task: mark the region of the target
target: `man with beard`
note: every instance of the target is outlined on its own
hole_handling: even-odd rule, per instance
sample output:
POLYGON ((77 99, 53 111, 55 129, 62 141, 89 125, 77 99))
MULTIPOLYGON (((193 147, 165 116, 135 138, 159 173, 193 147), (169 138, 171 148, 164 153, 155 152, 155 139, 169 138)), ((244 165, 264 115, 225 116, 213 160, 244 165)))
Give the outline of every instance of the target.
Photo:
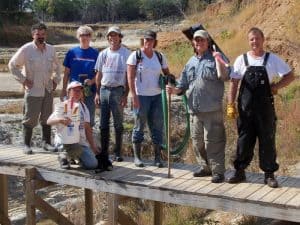
POLYGON ((18 50, 9 62, 8 66, 15 79, 21 83, 25 89, 24 100, 24 114, 22 122, 23 126, 24 146, 23 152, 26 154, 32 154, 31 141, 33 128, 37 125, 39 120, 41 124, 42 130, 43 148, 48 151, 55 151, 55 148, 51 144, 51 126, 47 125, 47 120, 52 111, 53 99, 53 93, 60 81, 60 68, 54 47, 45 42, 47 26, 41 22, 32 26, 31 30, 33 41, 25 44, 18 50))

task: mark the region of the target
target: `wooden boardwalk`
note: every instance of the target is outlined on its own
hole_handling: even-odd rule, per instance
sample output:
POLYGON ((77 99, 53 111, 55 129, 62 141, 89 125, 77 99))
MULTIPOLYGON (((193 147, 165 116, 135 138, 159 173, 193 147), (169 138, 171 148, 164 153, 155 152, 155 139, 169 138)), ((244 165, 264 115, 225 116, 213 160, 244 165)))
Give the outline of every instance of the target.
MULTIPOLYGON (((119 195, 150 200, 159 203, 171 203, 181 205, 218 210, 235 212, 244 214, 290 221, 300 222, 300 178, 292 177, 279 176, 278 179, 280 187, 275 189, 270 188, 263 184, 263 174, 251 173, 247 173, 247 182, 239 184, 231 184, 225 183, 215 184, 210 182, 211 177, 199 178, 193 177, 192 173, 197 168, 195 165, 179 164, 173 164, 171 172, 173 178, 167 178, 168 168, 159 168, 149 165, 144 168, 138 168, 130 161, 115 163, 113 171, 98 173, 91 171, 85 171, 77 169, 65 170, 60 169, 57 159, 57 155, 52 153, 42 152, 31 155, 24 155, 19 147, 0 145, 0 180, 1 178, 0 191, 5 190, 0 193, 0 225, 1 223, 1 217, 4 225, 7 220, 7 204, 4 200, 8 197, 5 192, 7 185, 4 178, 7 175, 26 177, 27 184, 26 188, 30 187, 30 179, 41 181, 37 186, 43 187, 48 184, 44 181, 55 183, 80 187, 86 190, 86 198, 91 200, 92 192, 104 192, 119 195), (30 169, 32 173, 33 167, 35 172, 30 175, 30 169)), ((157 215, 154 224, 161 224, 161 216, 157 215)), ((31 205, 31 209, 27 209, 27 215, 34 212, 31 205)), ((112 210, 116 210, 118 201, 115 201, 112 210)), ((32 191, 25 190, 26 195, 33 195, 32 191)), ((31 204, 29 198, 31 197, 27 196, 27 203, 31 204)), ((86 213, 92 213, 90 208, 86 213)), ((87 224, 92 224, 87 218, 87 224)), ((116 217, 118 211, 113 214, 116 217)), ((63 222, 60 224, 72 224, 63 222)), ((117 224, 117 222, 111 222, 111 224, 117 224)), ((37 204, 42 202, 35 201, 37 206, 37 204)), ((159 212, 161 207, 157 207, 159 212)))

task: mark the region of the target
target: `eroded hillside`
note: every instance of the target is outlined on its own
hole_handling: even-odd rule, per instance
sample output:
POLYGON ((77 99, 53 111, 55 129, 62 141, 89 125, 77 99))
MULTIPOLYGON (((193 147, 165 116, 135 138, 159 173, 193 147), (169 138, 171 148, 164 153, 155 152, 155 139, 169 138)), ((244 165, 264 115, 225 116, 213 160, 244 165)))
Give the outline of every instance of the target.
MULTIPOLYGON (((202 23, 233 62, 236 56, 248 50, 248 45, 246 37, 247 31, 254 26, 261 28, 264 32, 266 37, 265 45, 267 50, 276 53, 285 59, 295 70, 298 75, 300 71, 300 4, 299 0, 238 0, 224 0, 209 6, 205 11, 193 16, 186 21, 183 26, 189 26, 198 23, 202 23)), ((173 41, 182 41, 184 37, 179 30, 172 33, 162 33, 160 42, 162 46, 167 45, 173 41)))

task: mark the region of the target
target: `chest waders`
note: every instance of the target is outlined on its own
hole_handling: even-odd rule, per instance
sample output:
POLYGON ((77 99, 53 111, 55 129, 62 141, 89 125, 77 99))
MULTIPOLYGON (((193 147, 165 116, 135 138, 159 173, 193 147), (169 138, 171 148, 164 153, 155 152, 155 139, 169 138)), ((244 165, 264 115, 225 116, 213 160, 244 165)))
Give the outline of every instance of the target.
POLYGON ((276 117, 274 107, 274 101, 266 69, 266 64, 270 53, 266 53, 263 64, 262 66, 249 66, 247 55, 244 53, 244 61, 247 68, 242 80, 241 83, 238 99, 238 105, 239 117, 237 121, 238 131, 237 154, 236 159, 234 162, 235 169, 245 169, 250 163, 253 157, 256 138, 258 138, 259 148, 259 166, 264 172, 271 173, 277 170, 279 166, 276 162, 275 133, 276 129, 276 117))

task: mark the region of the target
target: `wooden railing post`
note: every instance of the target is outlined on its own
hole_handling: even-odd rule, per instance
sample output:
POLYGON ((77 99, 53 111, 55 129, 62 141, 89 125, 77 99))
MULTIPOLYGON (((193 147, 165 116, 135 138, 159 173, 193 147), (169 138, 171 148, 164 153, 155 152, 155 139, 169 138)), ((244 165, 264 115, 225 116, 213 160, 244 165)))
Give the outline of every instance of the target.
POLYGON ((93 191, 89 189, 84 189, 85 199, 85 213, 86 221, 86 225, 93 225, 93 191))
POLYGON ((163 206, 161 202, 155 201, 153 202, 154 206, 154 219, 153 224, 156 225, 162 225, 163 217, 163 206))
POLYGON ((8 188, 7 175, 0 174, 0 224, 6 225, 10 225, 11 224, 9 219, 8 218, 8 188))
POLYGON ((108 224, 111 225, 118 225, 118 217, 119 202, 118 195, 116 194, 110 194, 109 192, 108 197, 108 224))
POLYGON ((37 171, 33 168, 26 168, 25 171, 25 193, 26 211, 26 224, 29 225, 35 225, 36 223, 35 203, 35 197, 34 180, 36 172, 37 171))

